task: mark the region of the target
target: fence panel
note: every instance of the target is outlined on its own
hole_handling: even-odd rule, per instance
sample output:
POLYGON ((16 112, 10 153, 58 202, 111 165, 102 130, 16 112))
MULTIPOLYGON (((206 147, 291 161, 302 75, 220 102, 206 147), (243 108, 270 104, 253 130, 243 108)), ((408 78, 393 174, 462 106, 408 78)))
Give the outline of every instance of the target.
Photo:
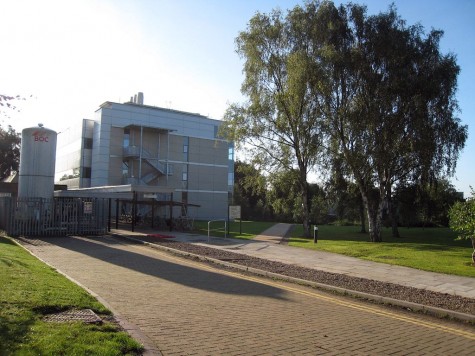
POLYGON ((11 204, 12 198, 9 196, 2 196, 4 197, 0 197, 0 230, 4 230, 7 231, 7 226, 8 228, 10 218, 11 210, 11 204))
POLYGON ((18 198, 12 200, 9 223, 6 230, 9 235, 14 236, 55 236, 78 235, 92 235, 103 234, 107 232, 107 221, 108 199, 86 198, 56 198, 52 199, 36 198, 18 198))

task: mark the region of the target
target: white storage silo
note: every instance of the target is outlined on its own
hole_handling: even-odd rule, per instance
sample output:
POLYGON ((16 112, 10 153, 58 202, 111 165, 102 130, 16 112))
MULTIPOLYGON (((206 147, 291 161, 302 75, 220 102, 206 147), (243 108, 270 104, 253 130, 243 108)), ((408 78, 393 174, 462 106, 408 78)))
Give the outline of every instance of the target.
POLYGON ((56 153, 57 132, 43 127, 40 123, 38 127, 26 128, 22 130, 18 191, 18 198, 43 198, 52 199, 54 190, 54 180, 56 153))

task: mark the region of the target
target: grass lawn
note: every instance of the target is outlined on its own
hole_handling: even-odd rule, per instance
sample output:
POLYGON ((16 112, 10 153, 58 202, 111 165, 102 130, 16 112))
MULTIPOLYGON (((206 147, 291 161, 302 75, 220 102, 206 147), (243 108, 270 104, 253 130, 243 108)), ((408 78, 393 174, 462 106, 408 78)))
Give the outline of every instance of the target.
POLYGON ((126 333, 122 331, 113 323, 105 322, 100 325, 85 324, 81 322, 72 322, 62 323, 42 321, 44 316, 53 313, 74 309, 91 309, 99 315, 110 315, 110 311, 84 290, 37 259, 7 238, 0 236, 0 355, 85 355, 89 354, 104 355, 133 355, 140 354, 142 347, 126 333))
MULTIPOLYGON (((240 222, 238 221, 231 221, 229 228, 229 233, 227 237, 247 239, 251 239, 276 223, 273 222, 267 222, 245 221, 240 222)), ((210 227, 210 235, 217 237, 225 237, 224 221, 220 221, 215 221, 211 222, 210 227)), ((194 221, 194 232, 204 235, 208 235, 208 221, 194 221)))
POLYGON ((304 238, 301 225, 295 225, 289 245, 293 246, 332 252, 378 262, 410 267, 428 271, 471 277, 475 277, 475 268, 471 263, 471 255, 473 251, 470 240, 456 240, 456 234, 448 228, 399 228, 401 238, 392 238, 390 229, 383 229, 383 243, 370 243, 368 234, 361 234, 359 226, 334 226, 326 225, 318 226, 318 244, 313 244, 313 238, 304 238))
MULTIPOLYGON (((289 242, 290 246, 326 251, 378 262, 404 266, 429 271, 471 277, 475 277, 475 268, 471 262, 472 247, 469 240, 456 240, 456 234, 448 228, 399 228, 401 238, 392 238, 390 228, 383 229, 383 243, 369 243, 369 235, 360 233, 360 226, 343 226, 325 225, 319 226, 319 236, 317 245, 313 243, 313 238, 304 238, 302 225, 296 224, 289 242)), ((266 222, 242 221, 240 232, 239 221, 231 222, 229 237, 251 239, 276 223, 266 222)), ((224 237, 224 221, 211 222, 210 231, 211 236, 224 237)), ((207 235, 208 221, 195 221, 195 232, 200 234, 207 235)))

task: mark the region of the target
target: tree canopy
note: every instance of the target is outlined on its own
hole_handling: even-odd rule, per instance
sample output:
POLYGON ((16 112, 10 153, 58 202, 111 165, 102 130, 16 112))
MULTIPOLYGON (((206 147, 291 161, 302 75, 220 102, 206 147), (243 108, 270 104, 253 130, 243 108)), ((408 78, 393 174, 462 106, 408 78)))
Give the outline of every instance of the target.
POLYGON ((12 171, 16 171, 19 169, 20 147, 21 137, 20 139, 20 134, 15 131, 10 125, 6 131, 0 124, 0 180, 2 180, 10 175, 12 171))
POLYGON ((471 196, 464 202, 456 202, 451 208, 449 212, 450 227, 459 234, 459 238, 464 239, 471 239, 474 250, 472 257, 473 262, 475 263, 475 192, 473 188, 471 190, 471 196))
POLYGON ((301 194, 303 223, 306 234, 310 235, 308 198, 307 175, 319 159, 323 146, 321 125, 322 121, 320 104, 316 99, 316 86, 319 73, 313 62, 310 50, 306 45, 310 40, 307 33, 302 30, 307 20, 297 8, 285 15, 277 9, 270 14, 257 13, 250 21, 246 31, 241 32, 236 40, 238 54, 245 59, 244 69, 245 79, 240 90, 249 98, 245 104, 234 104, 229 107, 225 115, 224 132, 240 146, 246 145, 252 152, 253 162, 270 172, 282 169, 291 170, 296 169, 298 173, 297 183, 301 194))
POLYGON ((254 148, 254 159, 271 167, 298 169, 303 208, 303 226, 308 226, 308 195, 307 174, 311 168, 324 169, 321 158, 325 148, 327 161, 340 162, 339 166, 346 177, 357 185, 367 212, 370 241, 381 241, 382 210, 396 183, 430 180, 453 174, 458 156, 467 139, 467 129, 457 117, 458 107, 455 95, 459 70, 454 54, 442 54, 438 48, 443 31, 431 30, 427 35, 421 25, 407 26, 392 5, 387 12, 369 16, 364 6, 353 4, 335 6, 333 2, 310 1, 287 12, 286 16, 280 11, 276 10, 267 15, 258 13, 250 20, 247 30, 240 33, 237 39, 237 52, 245 59, 242 92, 249 98, 245 104, 232 104, 225 115, 226 129, 230 138, 254 148))
MULTIPOLYGON (((2 180, 10 175, 13 171, 17 171, 19 167, 20 152, 21 134, 16 132, 9 124, 6 130, 2 126, 0 121, 0 180, 2 180)), ((25 99, 18 95, 16 96, 12 96, 0 94, 0 118, 9 117, 9 112, 18 110, 15 101, 25 99)))
POLYGON ((328 133, 333 141, 332 154, 341 156, 359 187, 368 215, 370 237, 372 241, 382 241, 380 232, 383 206, 395 183, 418 179, 425 179, 453 173, 459 152, 463 148, 467 135, 467 129, 455 115, 458 109, 455 93, 459 69, 453 54, 444 55, 438 50, 442 31, 433 30, 426 36, 420 25, 408 26, 398 15, 393 5, 386 13, 368 16, 365 7, 350 4, 336 8, 332 3, 325 2, 320 7, 321 20, 319 25, 325 35, 318 47, 322 49, 315 56, 328 69, 327 92, 322 92, 325 102, 325 115, 328 125, 328 133), (376 187, 378 194, 370 194, 376 187))

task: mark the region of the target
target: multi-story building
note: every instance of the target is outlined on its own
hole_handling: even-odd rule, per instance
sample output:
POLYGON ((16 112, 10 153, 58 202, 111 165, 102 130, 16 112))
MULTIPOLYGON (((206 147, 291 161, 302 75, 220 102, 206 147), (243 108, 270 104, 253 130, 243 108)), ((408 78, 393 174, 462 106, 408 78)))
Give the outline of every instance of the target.
MULTIPOLYGON (((173 201, 181 203, 181 212, 175 212, 174 216, 184 214, 183 209, 192 206, 186 213, 197 219, 220 219, 226 217, 227 208, 233 185, 234 157, 234 144, 219 137, 218 133, 221 122, 201 115, 157 107, 143 105, 143 94, 139 93, 137 97, 126 103, 104 102, 96 112, 93 120, 84 119, 78 129, 73 127, 58 134, 55 182, 67 184, 69 189, 118 186, 126 185, 155 187, 157 193, 145 195, 163 203, 171 198, 160 192, 169 191, 173 192, 173 201)), ((147 190, 153 192, 154 187, 147 190)))

